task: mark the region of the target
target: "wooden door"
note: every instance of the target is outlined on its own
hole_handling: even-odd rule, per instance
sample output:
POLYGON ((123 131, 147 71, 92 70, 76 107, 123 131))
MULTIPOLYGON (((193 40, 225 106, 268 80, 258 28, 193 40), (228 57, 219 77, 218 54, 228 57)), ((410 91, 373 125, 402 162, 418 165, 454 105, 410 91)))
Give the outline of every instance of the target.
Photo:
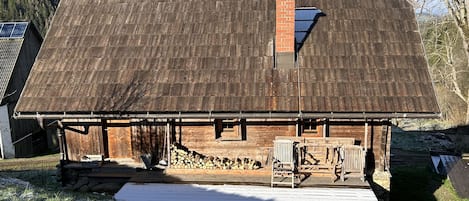
POLYGON ((132 158, 131 134, 131 132, 130 126, 128 127, 113 127, 111 126, 107 128, 108 134, 108 148, 109 158, 132 158))

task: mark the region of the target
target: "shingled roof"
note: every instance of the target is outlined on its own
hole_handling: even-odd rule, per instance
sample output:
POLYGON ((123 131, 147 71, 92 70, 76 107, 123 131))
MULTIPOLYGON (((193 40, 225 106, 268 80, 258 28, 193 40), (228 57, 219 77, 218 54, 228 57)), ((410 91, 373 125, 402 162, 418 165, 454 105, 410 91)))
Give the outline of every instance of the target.
POLYGON ((88 0, 62 0, 60 4, 16 110, 22 114, 99 113, 114 113, 243 112, 309 112, 362 113, 367 112, 384 113, 423 113, 434 114, 439 112, 427 66, 420 36, 411 5, 406 0, 296 0, 297 7, 314 6, 322 10, 325 16, 321 17, 299 53, 299 68, 287 69, 273 69, 273 43, 275 36, 275 0, 130 0, 110 1, 88 0), (298 69, 300 82, 300 93, 298 89, 298 69))
POLYGON ((0 70, 0 95, 2 98, 0 102, 2 102, 4 97, 7 95, 6 92, 15 67, 19 58, 20 51, 23 45, 24 39, 23 35, 28 24, 27 22, 17 22, 19 23, 11 22, 5 23, 0 23, 0 65, 1 63, 0 70), (5 24, 13 28, 16 24, 20 24, 26 27, 20 31, 23 34, 18 34, 13 37, 10 37, 13 30, 8 28, 9 32, 3 31, 3 27, 5 24))

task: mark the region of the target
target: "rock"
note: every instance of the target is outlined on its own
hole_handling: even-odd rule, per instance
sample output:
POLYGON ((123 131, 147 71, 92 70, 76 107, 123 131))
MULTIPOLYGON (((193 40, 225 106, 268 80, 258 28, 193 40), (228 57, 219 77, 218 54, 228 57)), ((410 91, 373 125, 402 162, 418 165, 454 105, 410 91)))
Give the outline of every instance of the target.
POLYGON ((89 181, 88 177, 80 177, 77 182, 73 185, 73 190, 77 190, 84 185, 88 184, 89 182, 89 181))
POLYGON ((90 191, 97 192, 107 192, 114 193, 118 191, 122 186, 121 184, 117 183, 103 183, 96 185, 90 189, 92 190, 90 191))
POLYGON ((90 188, 91 188, 99 184, 100 183, 94 180, 91 180, 88 184, 87 186, 90 188))
POLYGON ((82 186, 77 190, 80 192, 89 192, 90 191, 90 187, 88 185, 84 185, 82 186))

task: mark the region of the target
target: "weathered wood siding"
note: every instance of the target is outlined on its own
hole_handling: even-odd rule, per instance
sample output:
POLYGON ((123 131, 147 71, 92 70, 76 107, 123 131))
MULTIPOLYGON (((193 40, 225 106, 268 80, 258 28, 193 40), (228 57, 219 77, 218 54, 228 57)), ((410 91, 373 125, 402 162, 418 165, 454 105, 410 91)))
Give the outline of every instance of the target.
MULTIPOLYGON (((67 145, 67 151, 69 160, 78 161, 85 155, 104 155, 103 145, 102 128, 99 126, 90 126, 87 134, 76 132, 69 129, 65 130, 65 137, 67 145)), ((86 130, 81 126, 77 126, 72 128, 82 131, 86 130)))
MULTIPOLYGON (((128 121, 108 121, 104 127, 105 129, 101 126, 91 126, 87 134, 76 132, 70 129, 65 129, 69 160, 78 161, 85 155, 90 155, 99 154, 111 158, 131 158, 137 161, 140 160, 140 156, 143 154, 151 154, 157 157, 153 160, 158 160, 162 153, 165 131, 166 133, 165 126, 152 124, 147 122, 139 123, 132 123, 128 121)), ((72 128, 79 130, 84 131, 84 127, 78 126, 72 128)))
POLYGON ((132 153, 131 157, 135 160, 140 160, 140 156, 143 154, 151 154, 156 157, 153 157, 154 162, 161 159, 163 153, 163 149, 166 148, 164 144, 166 129, 165 125, 143 124, 135 124, 137 125, 132 125, 131 130, 131 137, 132 153))
POLYGON ((263 164, 268 163, 269 154, 273 145, 273 141, 276 136, 296 136, 296 129, 295 122, 266 122, 262 123, 258 122, 248 122, 246 124, 246 140, 231 140, 227 141, 216 139, 215 132, 215 128, 210 124, 198 126, 182 126, 181 131, 182 135, 176 135, 182 139, 177 139, 184 146, 199 153, 212 156, 232 158, 250 158, 259 161, 263 164))
POLYGON ((132 157, 132 148, 130 130, 132 129, 129 127, 108 127, 107 131, 108 133, 108 147, 109 157, 112 158, 127 158, 132 157))
MULTIPOLYGON (((259 161, 264 165, 268 164, 272 153, 273 141, 276 136, 296 136, 296 121, 247 121, 241 126, 235 126, 235 133, 241 128, 245 134, 238 139, 227 139, 217 138, 213 122, 189 122, 172 122, 170 127, 171 141, 176 142, 186 147, 190 150, 209 156, 233 158, 249 158, 259 161)), ((88 154, 103 154, 107 151, 110 158, 131 158, 139 162, 141 154, 152 154, 154 162, 162 158, 165 148, 166 123, 162 122, 158 123, 140 122, 120 123, 118 127, 108 123, 105 132, 107 131, 107 148, 103 146, 104 141, 101 127, 90 127, 89 133, 85 135, 67 130, 68 152, 71 160, 78 160, 82 156, 88 154)), ((388 167, 389 155, 390 129, 386 122, 370 122, 368 128, 368 144, 367 167, 371 170, 383 170, 388 167)), ((356 122, 338 121, 328 123, 327 133, 328 137, 341 137, 354 138, 356 145, 365 146, 365 122, 356 122)), ((316 136, 322 136, 323 125, 319 124, 316 136)), ((314 137, 310 134, 303 134, 302 137, 314 137)))

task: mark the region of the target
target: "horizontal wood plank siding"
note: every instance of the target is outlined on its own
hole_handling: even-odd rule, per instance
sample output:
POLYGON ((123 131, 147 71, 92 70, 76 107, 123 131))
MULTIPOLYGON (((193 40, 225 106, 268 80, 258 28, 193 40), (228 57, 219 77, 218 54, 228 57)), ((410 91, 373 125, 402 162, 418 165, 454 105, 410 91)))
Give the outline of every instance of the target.
POLYGON ((273 145, 273 141, 276 136, 295 136, 296 129, 296 125, 246 125, 246 140, 234 141, 215 140, 215 130, 213 126, 209 125, 206 126, 192 126, 182 127, 182 135, 181 140, 182 144, 191 150, 196 151, 202 154, 219 157, 226 157, 231 159, 236 158, 250 158, 259 161, 264 165, 268 160, 269 153, 273 145))
MULTIPOLYGON (((259 161, 264 165, 268 164, 272 153, 273 141, 277 136, 296 137, 296 121, 287 121, 277 122, 273 121, 257 122, 247 121, 245 128, 246 132, 245 139, 240 138, 224 140, 216 138, 213 122, 207 122, 180 123, 173 121, 175 126, 171 128, 171 139, 173 143, 178 143, 193 151, 208 156, 232 158, 249 158, 259 161)), ((154 162, 167 157, 163 155, 166 151, 164 143, 166 131, 165 123, 159 123, 159 125, 149 124, 139 122, 128 126, 114 127, 108 127, 109 157, 114 158, 131 158, 139 162, 141 154, 152 154, 154 162)), ((382 170, 389 167, 389 153, 391 133, 386 122, 369 122, 368 133, 368 145, 367 168, 382 170)), ((67 130, 68 152, 71 160, 79 160, 83 155, 92 154, 101 154, 102 147, 101 128, 95 126, 90 128, 89 134, 85 135, 67 130)), ((364 122, 333 122, 329 124, 328 133, 329 138, 355 138, 355 144, 365 147, 365 129, 364 122)), ((301 137, 313 137, 304 133, 301 137)))

